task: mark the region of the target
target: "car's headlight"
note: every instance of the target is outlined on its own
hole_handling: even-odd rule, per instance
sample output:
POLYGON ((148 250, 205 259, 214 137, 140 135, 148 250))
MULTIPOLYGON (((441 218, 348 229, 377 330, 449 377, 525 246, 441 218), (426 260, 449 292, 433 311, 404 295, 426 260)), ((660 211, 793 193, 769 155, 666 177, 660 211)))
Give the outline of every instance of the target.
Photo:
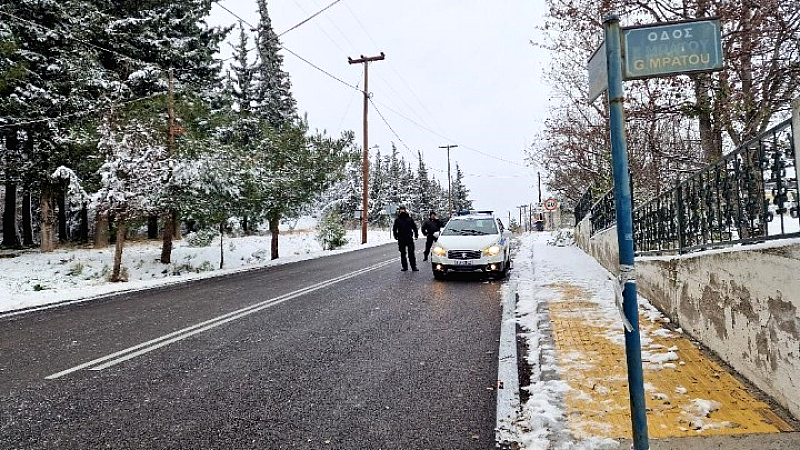
POLYGON ((488 255, 489 256, 494 256, 500 253, 502 249, 499 245, 496 244, 484 249, 484 253, 488 255))
POLYGON ((437 256, 440 257, 444 256, 447 253, 446 249, 439 245, 435 245, 432 249, 432 253, 437 256))

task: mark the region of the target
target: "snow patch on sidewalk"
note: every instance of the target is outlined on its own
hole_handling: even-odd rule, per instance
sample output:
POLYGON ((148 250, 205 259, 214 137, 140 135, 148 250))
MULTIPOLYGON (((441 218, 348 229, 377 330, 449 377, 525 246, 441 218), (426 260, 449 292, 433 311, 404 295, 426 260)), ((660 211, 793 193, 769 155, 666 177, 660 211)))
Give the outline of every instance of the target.
MULTIPOLYGON (((576 247, 548 245, 548 240, 553 241, 547 233, 525 234, 521 239, 521 246, 515 258, 515 271, 508 284, 508 289, 515 289, 518 295, 517 316, 530 350, 526 357, 531 370, 530 384, 524 388, 529 397, 523 406, 520 418, 517 422, 518 430, 517 442, 528 450, 565 449, 615 449, 619 447, 617 440, 596 438, 577 440, 571 435, 564 405, 566 394, 572 388, 559 377, 560 370, 552 343, 546 334, 550 328, 547 303, 560 298, 559 285, 567 282, 593 293, 592 300, 602 305, 603 318, 591 318, 612 322, 617 320, 618 314, 615 305, 604 305, 601 299, 609 294, 606 282, 608 274, 576 247)), ((569 352, 558 355, 562 363, 579 364, 585 359, 580 352, 569 352)))

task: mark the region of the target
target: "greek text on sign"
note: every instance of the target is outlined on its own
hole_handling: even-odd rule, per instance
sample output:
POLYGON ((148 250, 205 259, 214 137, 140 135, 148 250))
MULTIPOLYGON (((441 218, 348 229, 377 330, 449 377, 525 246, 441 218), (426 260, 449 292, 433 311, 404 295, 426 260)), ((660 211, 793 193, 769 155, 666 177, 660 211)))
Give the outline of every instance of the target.
POLYGON ((718 19, 704 20, 626 28, 622 29, 622 42, 624 58, 623 71, 624 79, 647 78, 679 73, 720 70, 722 66, 722 54, 720 24, 718 19))

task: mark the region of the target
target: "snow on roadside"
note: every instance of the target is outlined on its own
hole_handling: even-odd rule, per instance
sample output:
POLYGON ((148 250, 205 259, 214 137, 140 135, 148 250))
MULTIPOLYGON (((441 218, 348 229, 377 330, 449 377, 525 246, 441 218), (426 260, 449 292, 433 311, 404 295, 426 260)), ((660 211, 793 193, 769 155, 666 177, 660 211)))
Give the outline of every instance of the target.
POLYGON ((336 251, 323 251, 316 237, 312 222, 305 221, 294 227, 294 231, 282 232, 279 236, 280 259, 270 260, 271 236, 224 237, 224 267, 220 270, 220 241, 216 237, 209 247, 190 247, 185 240, 175 241, 171 257, 172 263, 167 266, 159 262, 161 246, 160 241, 127 242, 123 252, 123 264, 129 281, 118 283, 107 282, 113 264, 114 246, 103 249, 62 248, 48 254, 35 251, 23 251, 17 257, 0 259, 0 313, 69 301, 88 299, 112 293, 150 288, 192 279, 208 278, 243 270, 289 263, 386 243, 391 240, 388 230, 369 230, 367 245, 361 245, 361 230, 350 230, 347 234, 348 244, 336 251))
MULTIPOLYGON (((509 282, 509 289, 515 289, 518 294, 517 313, 524 337, 529 345, 527 360, 531 369, 530 385, 525 388, 529 396, 517 425, 519 430, 518 441, 526 450, 565 449, 590 449, 619 448, 617 440, 594 438, 577 441, 571 436, 563 405, 566 394, 571 389, 567 383, 550 374, 558 374, 560 370, 556 360, 555 350, 546 335, 550 328, 548 314, 541 309, 541 305, 558 299, 559 293, 551 286, 565 280, 593 292, 608 290, 607 272, 575 246, 547 246, 549 235, 545 233, 523 235, 522 244, 516 257, 514 274, 509 282)), ((604 309, 604 320, 619 322, 619 316, 615 307, 611 305, 604 309)), ((559 359, 569 358, 577 363, 581 360, 581 355, 576 352, 572 355, 560 354, 559 359)))

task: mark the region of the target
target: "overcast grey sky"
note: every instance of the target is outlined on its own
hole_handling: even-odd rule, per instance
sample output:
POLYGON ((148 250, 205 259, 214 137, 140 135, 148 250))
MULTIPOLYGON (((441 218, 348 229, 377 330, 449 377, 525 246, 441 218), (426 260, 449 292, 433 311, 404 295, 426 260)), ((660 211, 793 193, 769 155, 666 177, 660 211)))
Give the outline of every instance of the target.
MULTIPOLYGON (((369 105, 369 146, 379 145, 382 154, 390 153, 393 141, 406 160, 416 165, 416 150, 420 150, 432 174, 447 186, 447 152, 439 145, 458 144, 451 152, 452 174, 458 162, 477 209, 494 209, 500 217, 518 217, 517 205, 538 201, 537 169, 525 166, 524 151, 539 131, 546 116, 549 89, 541 80, 548 56, 528 43, 537 37, 536 27, 542 23, 545 7, 543 0, 408 0, 402 1, 342 0, 317 17, 280 38, 283 46, 349 85, 363 87, 363 64, 349 65, 347 57, 374 56, 384 51, 387 59, 369 64, 369 88, 378 111, 369 105), (379 111, 397 135, 380 119, 379 111)), ((301 112, 307 112, 311 126, 337 136, 344 129, 354 130, 358 144, 362 144, 362 94, 284 50, 284 69, 290 73, 293 94, 301 112)), ((274 30, 280 34, 330 4, 334 0, 281 0, 268 3, 274 30)), ((221 0, 221 4, 254 25, 258 22, 256 0, 221 0)), ((232 14, 214 5, 210 25, 228 25, 238 22, 232 14)), ((231 56, 226 44, 224 57, 231 56)))

